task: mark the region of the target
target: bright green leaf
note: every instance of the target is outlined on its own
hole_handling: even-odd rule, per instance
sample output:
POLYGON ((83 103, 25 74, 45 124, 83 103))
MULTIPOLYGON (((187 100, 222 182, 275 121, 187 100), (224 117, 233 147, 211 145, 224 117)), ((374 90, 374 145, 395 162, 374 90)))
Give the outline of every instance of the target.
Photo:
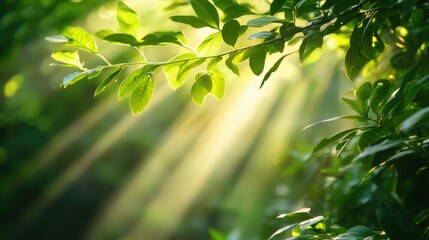
POLYGON ((210 60, 206 67, 206 70, 209 71, 214 67, 221 61, 222 61, 223 58, 219 56, 217 57, 215 57, 210 60))
POLYGON ((220 46, 222 42, 222 37, 220 32, 216 32, 207 36, 199 46, 198 48, 198 52, 202 55, 205 56, 209 56, 217 54, 219 50, 220 46))
POLYGON ((177 56, 170 60, 171 61, 176 61, 186 59, 191 59, 189 60, 176 62, 174 63, 165 65, 163 69, 167 77, 167 79, 171 87, 175 90, 183 84, 186 78, 192 69, 203 63, 205 59, 192 59, 196 57, 197 56, 193 53, 186 53, 177 56))
POLYGON ((115 80, 115 79, 120 73, 123 69, 122 67, 116 67, 114 71, 101 82, 97 87, 94 94, 94 97, 98 96, 98 95, 104 91, 111 82, 115 80))
POLYGON ((145 65, 145 66, 137 70, 136 70, 126 77, 122 82, 119 87, 118 94, 118 99, 122 99, 129 94, 141 84, 149 77, 151 76, 153 72, 157 69, 158 65, 145 65))
POLYGON ((271 74, 275 72, 278 69, 285 57, 286 57, 290 54, 287 54, 283 56, 278 59, 275 63, 269 70, 265 75, 261 83, 260 88, 262 88, 266 81, 270 78, 271 74))
POLYGON ((66 37, 62 36, 49 36, 45 38, 45 40, 56 43, 66 43, 70 40, 66 37))
POLYGON ((132 9, 122 2, 118 2, 117 9, 117 20, 119 25, 123 32, 129 34, 133 35, 136 39, 139 39, 139 33, 138 35, 139 29, 138 31, 139 25, 139 20, 136 12, 132 9))
POLYGON ((88 74, 88 73, 84 71, 85 72, 74 72, 67 75, 63 78, 63 86, 66 87, 69 85, 73 84, 80 80, 81 80, 87 76, 88 74))
POLYGON ((144 110, 148 104, 149 103, 154 91, 155 85, 152 77, 145 76, 147 77, 144 77, 142 82, 132 91, 131 96, 129 101, 129 105, 134 115, 138 114, 144 110))
POLYGON ((72 66, 77 67, 81 69, 83 68, 82 64, 80 61, 79 55, 77 51, 69 52, 71 51, 60 51, 52 54, 51 57, 55 60, 66 64, 72 66))
POLYGON ((206 97, 210 92, 212 89, 212 85, 213 87, 211 76, 208 74, 199 74, 201 75, 197 75, 197 77, 196 81, 193 85, 191 91, 192 98, 194 102, 200 105, 202 105, 206 97))
POLYGON ((132 35, 124 33, 113 33, 115 34, 111 34, 104 37, 103 40, 119 43, 126 44, 133 46, 135 46, 139 45, 140 42, 132 35))
POLYGON ((97 53, 97 48, 94 40, 91 34, 85 30, 81 28, 77 27, 66 27, 61 31, 61 35, 67 37, 69 40, 66 44, 70 45, 74 47, 88 51, 93 53, 97 53))
POLYGON ((94 36, 100 39, 104 39, 106 36, 111 35, 116 33, 111 29, 103 29, 98 31, 94 33, 93 32, 93 36, 94 36))

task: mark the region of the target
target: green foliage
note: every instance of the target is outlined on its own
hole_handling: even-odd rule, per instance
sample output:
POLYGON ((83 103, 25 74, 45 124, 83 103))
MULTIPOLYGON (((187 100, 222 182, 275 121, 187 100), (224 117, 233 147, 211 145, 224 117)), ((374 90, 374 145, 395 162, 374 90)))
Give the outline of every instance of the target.
MULTIPOLYGON (((210 28, 210 32, 198 46, 188 46, 183 33, 175 31, 156 31, 140 37, 139 17, 135 11, 120 1, 117 7, 117 20, 122 32, 105 29, 92 34, 78 27, 66 27, 56 36, 45 38, 52 42, 68 45, 79 50, 54 52, 51 57, 63 66, 78 69, 64 77, 63 85, 68 86, 86 78, 91 79, 108 70, 108 75, 96 89, 95 95, 99 94, 115 79, 123 79, 118 91, 119 100, 131 95, 129 105, 134 114, 141 113, 149 103, 154 90, 156 72, 162 69, 171 88, 175 90, 183 86, 187 79, 195 79, 190 91, 193 101, 201 106, 210 93, 220 100, 225 94, 225 73, 217 65, 223 65, 236 75, 240 75, 239 64, 246 61, 254 75, 265 74, 261 83, 261 88, 279 68, 283 60, 292 53, 298 53, 301 61, 311 58, 331 35, 338 39, 347 40, 345 51, 345 73, 350 80, 358 80, 354 96, 342 99, 354 113, 323 120, 309 126, 345 119, 358 121, 357 127, 346 129, 321 140, 313 150, 310 159, 324 161, 325 167, 320 170, 319 182, 315 180, 324 206, 319 206, 318 211, 324 211, 326 216, 310 214, 310 209, 302 209, 296 212, 280 215, 283 226, 271 235, 272 239, 428 239, 429 231, 427 205, 428 199, 406 190, 415 185, 424 189, 429 187, 429 124, 429 101, 425 98, 429 92, 428 82, 429 38, 429 6, 425 1, 409 0, 401 1, 353 0, 349 1, 329 0, 273 0, 262 14, 256 14, 254 6, 241 4, 234 0, 225 1, 191 0, 190 5, 195 14, 187 16, 171 16, 172 21, 188 25, 193 28, 210 28), (93 36, 110 43, 127 45, 138 50, 144 60, 140 62, 111 63, 99 52, 93 36), (144 51, 146 47, 166 45, 182 48, 185 52, 164 61, 156 62, 145 58, 144 51), (100 58, 104 63, 92 68, 85 68, 79 54, 80 49, 86 51, 100 58), (277 53, 282 54, 267 71, 265 65, 266 58, 277 53), (379 74, 373 66, 385 65, 386 61, 389 69, 379 74), (283 53, 285 46, 298 43, 295 51, 283 53), (232 50, 219 52, 223 45, 232 50), (337 222, 342 226, 342 220, 347 228, 337 227, 337 222), (326 183, 329 187, 320 187, 320 182, 326 183), (124 70, 134 67, 132 73, 124 70), (352 214, 360 214, 355 220, 352 214), (245 15, 248 22, 242 22, 245 15), (362 76, 369 78, 362 81, 362 76)), ((211 234, 214 239, 223 239, 223 235, 212 230, 211 234)))

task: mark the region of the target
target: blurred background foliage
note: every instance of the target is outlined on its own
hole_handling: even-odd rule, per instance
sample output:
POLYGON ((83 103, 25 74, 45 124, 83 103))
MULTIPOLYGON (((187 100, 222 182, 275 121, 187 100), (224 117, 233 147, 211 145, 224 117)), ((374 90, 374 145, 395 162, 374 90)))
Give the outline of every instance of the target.
MULTIPOLYGON (((44 41, 45 36, 55 34, 58 28, 68 25, 80 25, 91 31, 105 27, 115 28, 115 1, 7 1, 0 2, 0 50, 0 88, 0 239, 164 239, 209 239, 210 229, 228 234, 230 239, 266 239, 276 227, 268 219, 281 212, 291 211, 308 204, 303 198, 317 201, 320 190, 311 188, 324 161, 307 163, 313 146, 325 135, 351 126, 347 121, 302 132, 303 127, 313 122, 344 112, 344 105, 339 103, 340 97, 353 86, 344 76, 343 62, 344 54, 336 49, 335 43, 316 53, 320 58, 311 57, 303 67, 295 56, 283 63, 282 68, 263 89, 259 90, 260 79, 251 76, 250 71, 243 69, 241 77, 229 76, 227 97, 220 102, 210 98, 201 109, 190 100, 189 86, 174 92, 163 82, 158 82, 158 89, 149 109, 139 116, 132 116, 125 101, 118 102, 116 98, 117 84, 97 98, 92 98, 97 81, 83 81, 76 87, 60 88, 60 84, 67 71, 49 66, 52 61, 48 54, 57 47, 44 41)), ((169 21, 167 8, 173 1, 127 1, 140 15, 146 31, 183 27, 169 21)), ((119 47, 105 50, 106 55, 119 61, 139 54, 126 51, 119 47)), ((190 40, 199 41, 203 36, 189 29, 183 29, 190 40)), ((167 56, 172 54, 151 49, 146 54, 167 56)), ((175 14, 188 9, 174 8, 175 14)), ((265 1, 259 1, 260 6, 267 7, 265 1)))

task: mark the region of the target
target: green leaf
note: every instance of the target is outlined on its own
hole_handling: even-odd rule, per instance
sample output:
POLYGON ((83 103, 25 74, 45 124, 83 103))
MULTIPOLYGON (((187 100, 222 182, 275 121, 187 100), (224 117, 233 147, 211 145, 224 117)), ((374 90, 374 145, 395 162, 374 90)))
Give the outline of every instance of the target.
POLYGON ((122 2, 118 2, 117 9, 117 20, 119 25, 123 32, 129 34, 133 35, 136 39, 139 39, 138 29, 139 27, 139 20, 136 12, 132 9, 122 2))
POLYGON ((360 129, 358 128, 352 128, 354 129, 349 129, 336 134, 330 137, 322 139, 316 146, 313 150, 313 153, 315 153, 318 151, 319 151, 325 147, 335 142, 349 134, 349 133, 356 132, 360 129))
POLYGON ((258 39, 262 39, 267 40, 275 38, 278 34, 274 32, 268 31, 261 31, 263 32, 258 32, 250 35, 247 37, 249 40, 258 39))
POLYGON ((156 65, 145 65, 145 66, 137 70, 136 70, 126 77, 122 82, 119 87, 118 93, 118 97, 120 100, 132 92, 141 84, 146 81, 147 78, 151 75, 152 75, 152 72, 156 70, 158 66, 156 65))
POLYGON ((83 69, 83 66, 81 62, 80 61, 79 55, 77 51, 60 51, 52 54, 51 57, 55 60, 77 68, 83 69))
POLYGON ((166 32, 157 32, 146 35, 142 40, 144 41, 139 45, 157 45, 170 44, 183 45, 183 43, 186 43, 186 39, 183 34, 183 33, 179 31, 177 32, 168 31, 166 32))
POLYGON ((359 74, 361 70, 369 60, 369 59, 362 55, 360 51, 360 49, 354 47, 350 47, 346 54, 345 61, 346 72, 347 76, 350 80, 354 80, 359 74))
MULTIPOLYGON (((164 66, 164 71, 167 77, 167 79, 171 87, 175 90, 183 84, 187 76, 193 68, 194 68, 201 64, 206 60, 204 59, 191 59, 193 60, 182 61, 170 64, 164 66)), ((174 61, 191 58, 195 58, 197 56, 193 53, 187 53, 179 55, 169 61, 174 61)))
POLYGON ((424 121, 427 122, 427 118, 429 117, 429 107, 425 107, 425 108, 419 110, 410 116, 404 121, 402 122, 400 127, 400 131, 404 133, 409 132, 409 131, 414 129, 415 128, 419 126, 417 125, 424 121))
POLYGON ((217 54, 219 50, 220 46, 222 42, 222 37, 220 32, 216 32, 207 36, 199 46, 198 48, 198 52, 202 55, 205 56, 209 56, 217 54))
POLYGON ((245 15, 252 15, 256 14, 247 7, 248 6, 238 5, 233 5, 224 10, 224 16, 223 21, 229 21, 229 20, 238 18, 245 15))
POLYGON ((393 148, 403 143, 405 141, 401 140, 391 140, 387 139, 379 143, 365 148, 360 154, 356 156, 353 160, 354 161, 374 155, 377 153, 393 148))
POLYGON ((302 61, 308 57, 315 49, 320 48, 323 44, 323 36, 322 36, 318 34, 313 34, 315 35, 309 35, 303 39, 299 49, 300 59, 302 61))
POLYGON ((367 113, 364 110, 362 103, 360 101, 356 101, 351 99, 345 98, 341 98, 341 100, 342 100, 350 106, 351 108, 362 116, 365 117, 367 117, 367 113))
POLYGON ((94 97, 98 96, 98 95, 104 91, 111 82, 115 80, 115 79, 120 73, 123 69, 123 67, 116 67, 114 71, 101 82, 97 87, 94 94, 94 97))
POLYGON ((191 89, 191 93, 193 101, 199 105, 202 105, 206 97, 211 91, 213 86, 211 76, 208 74, 203 73, 197 75, 196 80, 191 89))
POLYGON ((388 134, 388 130, 385 129, 387 128, 378 127, 377 128, 373 128, 368 130, 363 133, 362 134, 359 140, 359 144, 358 144, 360 149, 363 150, 367 147, 376 142, 387 135, 388 134))
POLYGON ((207 0, 190 0, 192 7, 197 15, 199 17, 209 24, 211 27, 219 29, 219 16, 217 11, 215 7, 207 0))
POLYGON ((219 56, 217 57, 215 57, 210 60, 206 67, 206 70, 209 71, 214 67, 221 61, 222 61, 223 58, 219 56))
POLYGON ((249 20, 246 24, 247 26, 252 27, 262 27, 272 23, 282 23, 282 22, 279 18, 270 16, 272 17, 262 17, 254 19, 249 20))
POLYGON ((132 35, 124 33, 114 33, 103 37, 102 39, 110 42, 114 42, 123 44, 127 44, 132 46, 136 46, 140 44, 140 42, 132 35))
POLYGON ((362 121, 367 119, 360 116, 354 115, 344 115, 342 116, 338 116, 327 119, 320 121, 317 122, 309 125, 303 128, 302 131, 303 131, 309 128, 319 124, 324 123, 330 122, 342 119, 350 119, 362 121))
POLYGON ((210 25, 200 18, 195 16, 173 16, 169 18, 175 22, 186 24, 191 26, 195 28, 211 27, 210 25))
POLYGON ((214 229, 210 229, 209 232, 211 239, 212 240, 227 240, 227 238, 225 234, 214 229))
POLYGON ((239 5, 238 4, 236 0, 213 0, 214 5, 223 11, 224 11, 228 8, 235 5, 239 5))
POLYGON ((235 61, 235 60, 239 54, 235 53, 230 53, 228 58, 225 62, 225 65, 234 73, 239 76, 239 69, 237 65, 237 61, 235 61))
POLYGON ((394 201, 392 200, 386 200, 381 202, 380 202, 377 208, 377 216, 379 223, 388 236, 392 240, 415 239, 421 239, 421 237, 416 226, 416 225, 411 216, 406 210, 406 209, 394 201))
POLYGON ((61 35, 66 37, 70 40, 65 44, 94 53, 97 53, 97 48, 94 40, 91 34, 89 33, 85 30, 81 28, 77 27, 66 27, 61 31, 61 35))
POLYGON ((231 20, 227 22, 226 22, 223 27, 222 30, 222 37, 225 43, 234 47, 240 34, 240 23, 236 20, 231 20))
POLYGON ((129 101, 129 105, 134 115, 138 114, 144 110, 148 104, 149 103, 154 91, 155 85, 152 77, 144 77, 142 82, 132 91, 131 96, 129 101))
POLYGON ((266 51, 264 48, 258 48, 254 54, 250 56, 249 60, 249 64, 252 71, 255 75, 259 76, 263 71, 265 65, 266 51))
POLYGON ((47 36, 49 37, 45 37, 45 40, 55 43, 66 43, 70 40, 66 37, 64 36, 47 36))
POLYGON ((297 223, 293 223, 295 224, 286 225, 288 226, 283 227, 275 232, 275 233, 270 236, 269 239, 270 240, 278 235, 290 230, 292 230, 300 224, 297 223))
POLYGON ((290 54, 287 54, 283 56, 278 59, 275 63, 269 70, 265 75, 261 83, 260 88, 262 88, 265 83, 276 70, 277 72, 277 70, 281 64, 285 57, 286 57, 290 54))
POLYGON ((81 80, 87 76, 88 74, 89 73, 85 71, 83 72, 74 72, 67 75, 63 78, 63 84, 64 88, 68 86, 69 85, 73 84, 80 80, 81 80))
POLYGON ((100 39, 104 39, 106 36, 111 35, 116 33, 111 29, 103 29, 98 31, 94 33, 93 32, 93 36, 94 36, 100 39))
POLYGON ((390 83, 388 80, 384 79, 380 79, 375 82, 374 81, 372 94, 370 98, 370 105, 372 110, 376 113, 378 113, 382 107, 383 107, 387 100, 389 96, 390 83))
POLYGON ((283 7, 286 2, 286 0, 273 0, 270 6, 270 14, 273 15, 278 12, 279 12, 279 10, 283 7))
POLYGON ((367 106, 367 104, 371 95, 372 91, 372 84, 369 82, 365 82, 357 89, 356 94, 357 101, 359 101, 365 113, 366 112, 368 111, 367 106))
POLYGON ((226 88, 226 84, 224 76, 220 71, 215 68, 212 68, 209 73, 210 73, 212 79, 212 83, 213 85, 211 91, 211 92, 217 99, 221 100, 225 95, 226 88))

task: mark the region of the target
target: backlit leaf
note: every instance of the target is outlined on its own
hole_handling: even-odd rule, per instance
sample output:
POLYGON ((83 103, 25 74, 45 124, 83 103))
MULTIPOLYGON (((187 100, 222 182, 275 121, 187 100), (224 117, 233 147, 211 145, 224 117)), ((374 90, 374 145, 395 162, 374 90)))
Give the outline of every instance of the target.
POLYGON ((226 88, 226 84, 224 76, 220 71, 215 68, 212 68, 209 73, 210 73, 212 79, 212 83, 213 85, 211 91, 211 92, 217 99, 221 100, 225 95, 226 88))
POLYGON ((129 101, 129 105, 134 115, 138 114, 144 110, 148 104, 149 103, 154 91, 155 86, 154 83, 153 78, 146 75, 141 83, 132 91, 131 96, 129 101))
POLYGON ((63 78, 63 86, 66 87, 69 85, 73 84, 80 80, 81 80, 87 76, 89 74, 85 71, 83 72, 74 72, 67 75, 63 78))
POLYGON ((91 34, 85 30, 81 28, 77 27, 66 27, 61 31, 61 35, 67 37, 69 40, 66 44, 70 45, 74 47, 88 51, 93 53, 97 53, 97 48, 94 40, 91 34))
POLYGON ((77 51, 69 52, 71 51, 60 51, 52 54, 51 57, 55 60, 69 65, 77 67, 81 69, 83 68, 82 64, 80 61, 79 55, 77 51))
POLYGON ((139 45, 157 45, 170 44, 183 45, 183 43, 186 43, 186 39, 183 34, 182 32, 174 32, 170 31, 168 32, 156 32, 146 35, 142 40, 144 41, 139 45))
POLYGON ((163 69, 167 77, 167 79, 171 87, 175 90, 183 84, 186 78, 192 69, 196 67, 204 62, 204 59, 191 59, 197 57, 194 53, 186 53, 175 57, 169 61, 175 61, 185 59, 190 59, 190 60, 185 61, 181 61, 174 63, 166 65, 165 65, 163 69))
POLYGON ((265 75, 261 83, 260 88, 262 88, 265 83, 270 77, 272 73, 274 73, 278 69, 285 57, 286 57, 290 54, 287 54, 279 58, 276 62, 269 70, 265 75))
POLYGON ((119 87, 118 94, 118 99, 122 99, 129 94, 147 79, 158 66, 156 65, 145 65, 145 66, 133 72, 124 79, 119 87))
POLYGON ((131 45, 131 46, 135 46, 139 45, 140 42, 132 35, 124 33, 115 33, 103 37, 103 40, 119 43, 131 45))
POLYGON ((139 27, 139 20, 136 12, 132 9, 122 2, 118 2, 117 9, 117 17, 118 23, 123 32, 129 34, 133 35, 136 39, 139 39, 138 29, 139 27))
POLYGON ((210 75, 208 74, 198 74, 196 80, 191 89, 191 93, 193 101, 198 104, 202 105, 206 97, 210 92, 212 89, 212 80, 210 75))
POLYGON ((203 41, 198 48, 198 52, 202 55, 205 56, 209 56, 217 54, 219 50, 220 46, 222 42, 222 37, 220 32, 216 32, 207 36, 203 41))
POLYGON ((98 95, 104 91, 111 82, 115 80, 115 79, 120 73, 123 69, 122 67, 116 67, 114 71, 103 80, 97 87, 94 94, 94 97, 98 96, 98 95))

